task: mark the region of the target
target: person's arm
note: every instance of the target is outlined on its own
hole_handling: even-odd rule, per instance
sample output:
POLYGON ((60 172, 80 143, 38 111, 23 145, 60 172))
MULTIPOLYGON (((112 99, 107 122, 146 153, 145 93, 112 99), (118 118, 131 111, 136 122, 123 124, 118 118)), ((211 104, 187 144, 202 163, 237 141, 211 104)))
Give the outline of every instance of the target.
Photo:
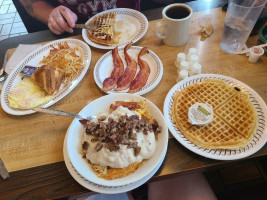
POLYGON ((28 14, 42 22, 48 25, 48 26, 52 32, 59 35, 66 31, 70 33, 74 32, 73 31, 72 27, 74 27, 77 20, 77 15, 74 13, 68 8, 64 6, 59 6, 55 8, 47 2, 43 0, 20 0, 21 3, 24 7, 28 14))
POLYGON ((48 24, 48 19, 51 12, 53 11, 54 7, 52 6, 47 2, 43 0, 19 0, 20 2, 24 7, 28 14, 42 22, 46 24, 48 24))

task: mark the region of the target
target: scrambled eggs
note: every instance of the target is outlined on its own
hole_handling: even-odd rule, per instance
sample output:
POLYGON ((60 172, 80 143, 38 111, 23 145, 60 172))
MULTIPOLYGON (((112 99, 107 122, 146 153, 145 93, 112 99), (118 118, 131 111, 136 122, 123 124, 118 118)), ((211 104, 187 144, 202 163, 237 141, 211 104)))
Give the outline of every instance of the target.
POLYGON ((23 109, 27 109, 35 107, 40 105, 50 100, 54 97, 54 95, 48 96, 46 92, 39 87, 39 86, 35 84, 29 79, 24 79, 11 90, 8 97, 9 102, 11 107, 16 108, 23 109))

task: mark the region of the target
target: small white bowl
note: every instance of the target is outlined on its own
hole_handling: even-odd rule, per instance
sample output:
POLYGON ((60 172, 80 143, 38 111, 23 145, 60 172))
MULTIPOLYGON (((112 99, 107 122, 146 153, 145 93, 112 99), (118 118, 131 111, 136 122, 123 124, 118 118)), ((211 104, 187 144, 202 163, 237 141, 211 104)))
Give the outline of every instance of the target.
POLYGON ((141 179, 150 173, 160 162, 164 157, 167 150, 168 142, 168 129, 162 113, 152 102, 145 98, 137 95, 124 93, 118 94, 112 94, 104 96, 93 101, 81 110, 79 114, 84 116, 88 115, 98 115, 101 111, 108 110, 111 104, 115 103, 115 101, 134 100, 146 100, 151 116, 158 121, 159 124, 162 128, 162 133, 159 134, 158 137, 156 149, 152 157, 148 160, 133 173, 129 175, 124 177, 111 180, 107 180, 96 176, 91 168, 90 164, 88 163, 87 159, 82 158, 81 147, 81 136, 85 130, 81 123, 80 123, 78 119, 74 119, 69 127, 66 135, 67 147, 67 152, 69 156, 71 162, 73 166, 81 176, 90 181, 97 184, 107 186, 112 186, 116 187, 130 184, 137 181, 141 179))

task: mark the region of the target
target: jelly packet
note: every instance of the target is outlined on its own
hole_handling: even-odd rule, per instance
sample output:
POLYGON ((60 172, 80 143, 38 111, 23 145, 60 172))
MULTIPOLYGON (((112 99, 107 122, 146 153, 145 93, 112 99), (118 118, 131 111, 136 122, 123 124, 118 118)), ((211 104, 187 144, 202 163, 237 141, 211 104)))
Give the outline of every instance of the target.
POLYGON ((196 125, 205 125, 211 123, 213 119, 213 110, 211 105, 207 103, 195 103, 189 108, 188 115, 188 120, 191 124, 196 125))
POLYGON ((257 46, 250 48, 249 58, 249 62, 254 63, 256 63, 260 57, 261 56, 264 54, 264 49, 262 47, 258 47, 257 46))
POLYGON ((21 75, 27 76, 31 76, 37 68, 38 67, 34 67, 32 66, 26 65, 20 72, 21 75))

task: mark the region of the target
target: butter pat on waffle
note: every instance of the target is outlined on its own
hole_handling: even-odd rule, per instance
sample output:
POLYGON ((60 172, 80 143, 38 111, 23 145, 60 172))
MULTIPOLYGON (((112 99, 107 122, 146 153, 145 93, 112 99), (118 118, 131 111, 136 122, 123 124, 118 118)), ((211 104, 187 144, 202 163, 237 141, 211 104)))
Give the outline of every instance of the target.
POLYGON ((94 25, 97 27, 93 30, 87 30, 87 34, 90 39, 94 42, 99 43, 97 44, 112 45, 113 43, 114 37, 114 33, 113 28, 114 30, 114 25, 117 14, 115 13, 108 13, 96 16, 95 16, 93 20, 88 23, 94 25))
POLYGON ((246 94, 242 93, 241 91, 230 86, 223 81, 212 79, 207 79, 202 82, 193 84, 188 86, 181 91, 176 92, 174 95, 174 100, 171 111, 172 119, 175 123, 176 126, 185 137, 191 142, 200 147, 210 149, 238 149, 246 146, 250 141, 256 132, 258 119, 256 111, 253 105, 246 94), (188 122, 188 110, 194 103, 207 103, 213 106, 214 117, 212 122, 204 126, 193 125, 188 122))

